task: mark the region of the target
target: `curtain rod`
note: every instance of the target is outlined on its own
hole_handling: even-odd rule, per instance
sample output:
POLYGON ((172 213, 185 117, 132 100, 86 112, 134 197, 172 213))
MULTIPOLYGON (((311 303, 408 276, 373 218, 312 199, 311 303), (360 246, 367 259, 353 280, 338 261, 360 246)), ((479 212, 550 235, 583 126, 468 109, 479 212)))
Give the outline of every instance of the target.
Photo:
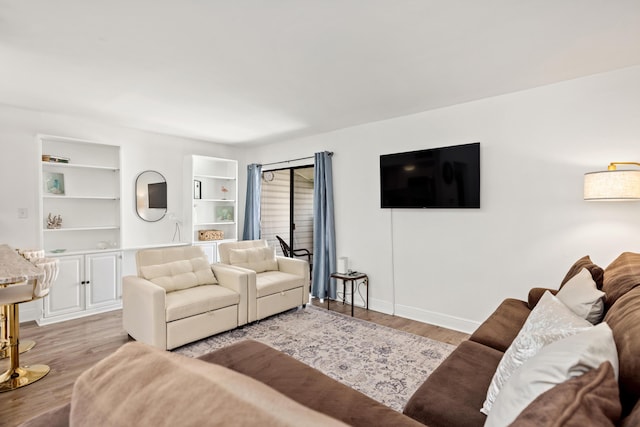
MULTIPOLYGON (((305 157, 293 159, 281 161, 268 163, 262 164, 262 166, 267 166, 280 164, 284 163, 288 163, 296 161, 311 159, 314 159, 314 156, 308 156, 306 157, 305 157)), ((333 152, 329 152, 329 156, 333 156, 333 152)))

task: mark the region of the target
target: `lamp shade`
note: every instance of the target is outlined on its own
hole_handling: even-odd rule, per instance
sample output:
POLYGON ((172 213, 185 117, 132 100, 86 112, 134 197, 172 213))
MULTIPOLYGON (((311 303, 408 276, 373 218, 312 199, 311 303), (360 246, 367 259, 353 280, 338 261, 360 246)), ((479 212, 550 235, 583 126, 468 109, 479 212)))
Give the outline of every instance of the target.
POLYGON ((584 200, 624 201, 635 200, 640 200, 640 171, 632 170, 609 170, 605 171, 586 173, 584 177, 584 200))

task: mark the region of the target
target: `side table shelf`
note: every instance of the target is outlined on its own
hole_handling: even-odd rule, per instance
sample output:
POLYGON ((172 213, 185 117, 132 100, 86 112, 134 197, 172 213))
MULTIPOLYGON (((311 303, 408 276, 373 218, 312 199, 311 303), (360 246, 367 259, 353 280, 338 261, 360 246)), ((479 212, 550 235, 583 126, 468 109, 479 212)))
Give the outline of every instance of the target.
MULTIPOLYGON (((351 316, 354 317, 354 287, 357 283, 357 285, 364 284, 366 288, 366 293, 365 306, 368 311, 368 305, 369 283, 367 274, 359 272, 345 273, 331 273, 330 278, 334 278, 342 281, 343 287, 343 305, 345 302, 346 282, 351 282, 351 316)), ((330 299, 327 295, 327 309, 329 309, 330 299)))

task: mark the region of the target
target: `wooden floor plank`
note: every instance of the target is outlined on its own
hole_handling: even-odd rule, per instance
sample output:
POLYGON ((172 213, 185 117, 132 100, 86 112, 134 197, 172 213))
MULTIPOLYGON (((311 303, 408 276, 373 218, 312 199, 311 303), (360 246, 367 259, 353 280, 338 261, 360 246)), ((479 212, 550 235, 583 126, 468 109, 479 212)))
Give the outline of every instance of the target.
MULTIPOLYGON (((36 346, 31 350, 20 355, 22 364, 45 364, 50 366, 51 370, 47 376, 33 384, 10 392, 0 393, 0 426, 15 426, 38 414, 68 402, 70 398, 74 381, 82 372, 113 352, 130 339, 122 327, 122 311, 119 310, 83 318, 39 327, 35 322, 28 322, 21 325, 20 331, 22 340, 36 340, 36 346)), ((456 345, 468 338, 466 334, 415 321, 355 307, 354 313, 355 317, 400 330, 456 345)), ((331 310, 350 315, 351 306, 331 302, 331 310)), ((3 358, 0 362, 0 373, 8 368, 8 360, 3 358)), ((326 301, 312 300, 313 305, 326 308, 326 301)))

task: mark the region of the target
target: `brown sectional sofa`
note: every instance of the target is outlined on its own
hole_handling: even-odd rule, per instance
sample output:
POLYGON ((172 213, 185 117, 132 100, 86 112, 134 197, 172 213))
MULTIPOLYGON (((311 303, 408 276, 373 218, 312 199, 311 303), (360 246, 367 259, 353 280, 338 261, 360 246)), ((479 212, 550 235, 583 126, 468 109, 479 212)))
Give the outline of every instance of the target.
MULTIPOLYGON (((404 413, 429 426, 483 426, 487 417, 479 412, 486 397, 488 387, 504 353, 517 335, 545 289, 535 288, 529 292, 528 302, 508 298, 501 303, 494 313, 433 372, 415 393, 405 407, 404 413)), ((638 401, 640 394, 640 254, 626 252, 622 254, 603 271, 586 256, 576 262, 561 283, 563 285, 583 268, 588 268, 597 284, 606 294, 605 304, 606 312, 604 319, 612 329, 618 352, 620 366, 619 379, 619 389, 623 415, 616 425, 630 426, 640 425, 640 405, 638 401)))
MULTIPOLYGON (((389 425, 468 426, 482 426, 487 418, 480 411, 491 379, 504 353, 516 336, 533 308, 543 293, 544 289, 531 289, 527 302, 509 298, 501 303, 494 313, 431 374, 408 402, 402 414, 387 407, 303 364, 285 354, 254 341, 244 341, 199 357, 201 361, 223 366, 267 385, 272 389, 312 410, 328 415, 347 424, 357 426, 389 425)), ((640 254, 623 253, 603 271, 587 257, 577 260, 561 284, 564 284, 583 268, 588 268, 599 288, 606 292, 606 314, 604 318, 612 330, 619 357, 619 402, 609 400, 608 413, 613 419, 610 425, 628 427, 640 425, 640 289, 640 254)), ((565 383, 546 392, 525 410, 527 416, 517 420, 515 426, 549 425, 558 418, 549 415, 567 400, 565 383), (563 400, 554 396, 554 392, 563 394, 563 400)), ((581 407, 571 406, 572 413, 561 407, 560 413, 569 420, 561 425, 608 425, 588 411, 597 406, 586 400, 581 407)), ((27 422, 28 426, 55 426, 68 425, 70 406, 67 405, 27 422)), ((601 369, 590 371, 589 378, 594 377, 601 369)), ((233 419, 229 419, 228 424, 235 424, 233 419)))

